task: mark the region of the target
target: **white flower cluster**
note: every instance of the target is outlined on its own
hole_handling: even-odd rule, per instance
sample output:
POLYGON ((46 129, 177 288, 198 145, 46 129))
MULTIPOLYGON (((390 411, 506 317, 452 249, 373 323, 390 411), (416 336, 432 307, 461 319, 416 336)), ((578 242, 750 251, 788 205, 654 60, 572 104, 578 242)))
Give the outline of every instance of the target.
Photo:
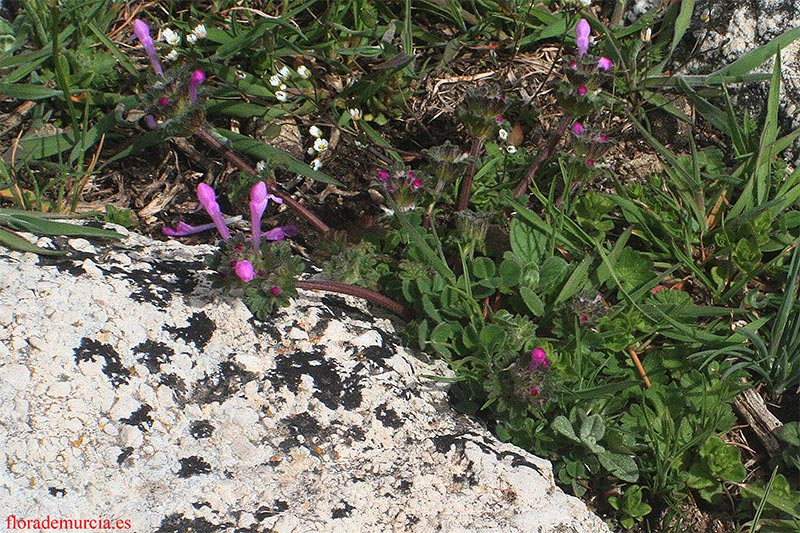
MULTIPOLYGON (((169 46, 176 47, 181 43, 181 36, 177 31, 170 28, 166 28, 161 31, 161 37, 169 46)), ((197 24, 191 33, 186 36, 186 43, 193 44, 199 40, 207 37, 207 30, 204 24, 197 24)), ((171 61, 175 61, 178 57, 178 51, 174 47, 165 57, 166 60, 171 61)))
MULTIPOLYGON (((277 88, 274 94, 277 100, 284 102, 288 101, 289 95, 286 90, 287 89, 286 80, 290 78, 292 74, 292 70, 284 64, 275 75, 270 76, 269 80, 270 86, 277 88)), ((310 70, 304 65, 299 65, 296 70, 296 74, 302 78, 307 79, 311 76, 310 70)))
POLYGON ((206 27, 202 24, 195 26, 195 27, 189 35, 187 35, 186 39, 189 44, 195 44, 198 40, 203 39, 207 37, 207 32, 206 27))
POLYGON ((308 148, 307 153, 310 155, 318 155, 309 164, 313 170, 317 171, 321 169, 322 165, 321 156, 322 153, 328 150, 329 146, 329 142, 323 137, 323 133, 321 129, 315 125, 312 125, 309 129, 309 134, 315 139, 312 147, 308 148))

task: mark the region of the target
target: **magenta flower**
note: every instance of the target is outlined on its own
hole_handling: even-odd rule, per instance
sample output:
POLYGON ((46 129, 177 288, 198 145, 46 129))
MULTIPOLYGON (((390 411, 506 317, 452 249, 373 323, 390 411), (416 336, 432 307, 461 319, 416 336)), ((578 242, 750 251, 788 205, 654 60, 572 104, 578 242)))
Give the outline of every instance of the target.
POLYGON ((295 226, 291 225, 276 227, 269 231, 264 234, 264 238, 271 241, 281 241, 288 237, 289 238, 297 236, 299 232, 295 226))
POLYGON ((419 189, 423 187, 423 180, 419 178, 415 178, 411 183, 412 188, 415 189, 419 189))
POLYGON ((578 51, 578 59, 584 56, 588 50, 589 44, 589 38, 591 30, 589 23, 585 19, 581 19, 576 26, 576 43, 578 51))
POLYGON ((197 88, 203 83, 206 78, 205 73, 201 70, 197 70, 192 73, 190 80, 189 87, 189 94, 191 103, 196 103, 197 99, 197 88))
POLYGON ((587 94, 588 90, 586 86, 584 85, 580 85, 577 90, 577 93, 579 96, 583 96, 587 94))
POLYGON ((260 181, 251 188, 250 203, 252 238, 254 251, 258 252, 261 238, 261 219, 270 199, 278 203, 282 203, 283 200, 273 195, 268 193, 266 185, 263 181, 260 181))
POLYGON ((282 291, 280 287, 274 286, 270 289, 270 293, 271 295, 276 297, 282 293, 282 291))
POLYGON ((612 60, 606 57, 601 57, 598 61, 597 67, 599 70, 608 71, 612 68, 612 60))
POLYGON ((572 125, 571 129, 574 134, 578 136, 579 136, 583 135, 584 131, 584 129, 581 123, 580 122, 576 122, 572 125))
POLYGON ((135 19, 133 25, 133 31, 146 53, 153 68, 157 75, 162 76, 163 74, 163 70, 158 57, 153 40, 150 34, 150 28, 145 22, 139 19, 135 19))
POLYGON ((253 265, 249 261, 245 260, 241 260, 236 262, 234 269, 235 273, 242 281, 247 282, 251 281, 255 277, 255 273, 253 265))
POLYGON ((389 180, 390 176, 389 172, 384 170, 378 172, 377 176, 379 180, 380 181, 385 182, 389 180))
POLYGON ((550 363, 547 357, 545 350, 539 347, 532 350, 531 357, 531 362, 528 369, 532 371, 540 367, 543 368, 547 368, 550 363))
POLYGON ((161 231, 165 235, 175 237, 184 236, 197 233, 217 227, 214 223, 206 224, 198 226, 192 226, 179 220, 174 229, 164 226, 161 231))
POLYGON ((197 187, 197 197, 203 207, 212 219, 217 229, 224 240, 230 239, 231 235, 227 227, 216 199, 215 191, 212 187, 202 181, 197 187))

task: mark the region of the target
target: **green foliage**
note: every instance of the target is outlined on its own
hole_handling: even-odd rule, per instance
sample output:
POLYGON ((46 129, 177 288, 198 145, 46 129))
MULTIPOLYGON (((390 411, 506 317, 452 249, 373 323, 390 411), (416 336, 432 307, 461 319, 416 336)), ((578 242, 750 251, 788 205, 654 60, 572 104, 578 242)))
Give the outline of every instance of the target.
POLYGON ((609 496, 609 504, 615 509, 621 513, 622 517, 619 523, 626 528, 632 528, 636 521, 640 521, 652 512, 652 507, 646 503, 642 501, 643 496, 642 489, 639 485, 630 485, 620 497, 614 496, 609 496))
POLYGON ((708 502, 719 504, 723 491, 722 482, 740 482, 744 480, 746 472, 740 458, 739 450, 734 446, 724 442, 721 438, 712 435, 708 437, 698 450, 699 457, 694 461, 689 470, 687 480, 687 486, 697 490, 699 495, 708 502))

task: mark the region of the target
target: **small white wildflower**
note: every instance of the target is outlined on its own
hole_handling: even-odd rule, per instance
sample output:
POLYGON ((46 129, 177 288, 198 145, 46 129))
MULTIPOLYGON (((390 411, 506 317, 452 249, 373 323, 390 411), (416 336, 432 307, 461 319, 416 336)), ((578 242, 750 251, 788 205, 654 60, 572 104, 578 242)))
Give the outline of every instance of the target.
POLYGON ((196 35, 193 33, 191 33, 186 36, 186 40, 188 44, 194 44, 196 43, 198 39, 196 35))
POLYGON ((265 171, 267 167, 267 165, 265 161, 262 160, 257 163, 255 168, 257 172, 261 173, 265 171))
POLYGON ((362 117, 362 111, 358 108, 349 108, 348 111, 353 120, 357 121, 361 119, 362 117))
POLYGON ((320 138, 322 137, 323 133, 320 128, 315 125, 312 125, 309 129, 309 134, 314 137, 316 138, 320 138))
POLYGON ((269 82, 271 86, 276 87, 277 87, 281 84, 281 80, 279 76, 278 75, 274 75, 269 78, 269 82))
POLYGON ((509 145, 506 149, 509 154, 515 154, 517 151, 517 147, 513 145, 509 145))
POLYGON ((306 152, 308 155, 313 156, 318 152, 312 147, 309 147, 306 152))
POLYGON ((178 57, 178 53, 177 51, 173 49, 168 53, 165 57, 166 60, 171 62, 176 60, 178 57))
POLYGON ((287 85, 285 83, 281 83, 279 86, 279 89, 283 91, 287 89, 287 85))
POLYGON ((288 94, 284 91, 278 91, 274 92, 275 98, 281 102, 286 102, 288 98, 288 94))
POLYGON ((317 152, 321 153, 325 151, 329 148, 329 144, 327 140, 323 138, 319 138, 315 140, 313 147, 317 152))
POLYGON ((162 36, 167 43, 172 46, 175 46, 179 44, 181 40, 180 34, 169 28, 167 28, 162 31, 162 36))
POLYGON ((313 170, 318 171, 320 170, 322 166, 322 162, 319 158, 315 158, 315 159, 311 161, 310 166, 313 170))
POLYGON ((308 79, 311 75, 311 73, 309 69, 304 65, 300 65, 297 69, 297 72, 300 77, 308 79))
POLYGON ((651 43, 652 37, 652 30, 649 26, 640 31, 640 38, 643 43, 647 44, 651 43))
POLYGON ((355 145, 359 148, 363 149, 367 147, 365 144, 357 140, 355 141, 355 145))
POLYGON ((235 72, 235 76, 240 80, 244 80, 247 78, 247 74, 243 71, 238 69, 235 72))
POLYGON ((285 65, 279 70, 278 75, 283 79, 284 79, 290 76, 291 72, 288 66, 285 65))
POLYGON ((507 130, 505 129, 500 129, 498 133, 498 137, 502 140, 504 141, 508 139, 509 134, 507 130))
POLYGON ((203 39, 207 37, 207 31, 205 25, 201 24, 198 24, 193 30, 193 36, 194 34, 197 39, 203 39))

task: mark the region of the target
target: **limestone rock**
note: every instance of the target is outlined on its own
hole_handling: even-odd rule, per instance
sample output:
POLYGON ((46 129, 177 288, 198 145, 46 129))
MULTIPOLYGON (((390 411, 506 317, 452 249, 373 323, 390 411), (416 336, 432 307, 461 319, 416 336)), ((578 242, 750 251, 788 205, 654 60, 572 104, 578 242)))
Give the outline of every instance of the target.
POLYGON ((122 243, 78 242, 63 259, 0 250, 0 309, 12 309, 0 329, 0 503, 17 520, 56 518, 130 521, 131 532, 397 531, 604 532, 608 527, 582 503, 554 486, 550 463, 496 439, 479 424, 450 410, 445 384, 428 377, 452 375, 442 362, 427 362, 401 345, 393 320, 355 299, 307 291, 267 322, 256 321, 241 302, 209 287, 202 260, 210 247, 157 242, 130 233, 122 243))

